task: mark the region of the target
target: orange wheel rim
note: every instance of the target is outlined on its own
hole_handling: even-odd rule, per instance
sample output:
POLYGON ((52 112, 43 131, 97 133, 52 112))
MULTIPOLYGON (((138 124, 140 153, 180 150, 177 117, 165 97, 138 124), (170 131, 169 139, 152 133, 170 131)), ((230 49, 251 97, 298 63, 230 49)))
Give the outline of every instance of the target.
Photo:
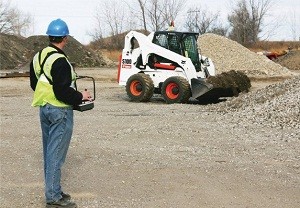
POLYGON ((167 97, 171 99, 175 99, 178 98, 179 94, 179 90, 177 89, 179 89, 177 84, 172 82, 173 83, 169 83, 166 88, 166 93, 167 97))
POLYGON ((139 81, 135 80, 131 82, 130 87, 130 93, 131 91, 132 95, 137 96, 141 95, 142 91, 143 90, 137 89, 141 87, 141 83, 139 81))

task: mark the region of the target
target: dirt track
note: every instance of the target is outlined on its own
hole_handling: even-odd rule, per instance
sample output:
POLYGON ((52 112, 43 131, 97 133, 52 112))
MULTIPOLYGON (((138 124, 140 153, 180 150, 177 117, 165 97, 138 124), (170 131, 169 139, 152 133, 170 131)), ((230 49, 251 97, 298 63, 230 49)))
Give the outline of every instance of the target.
MULTIPOLYGON (((288 208, 300 206, 300 187, 299 138, 294 138, 290 135, 299 135, 299 129, 282 129, 264 128, 251 123, 247 124, 236 123, 218 112, 210 111, 204 106, 196 104, 180 104, 166 105, 160 97, 154 97, 150 103, 136 103, 128 102, 124 88, 120 87, 114 82, 116 72, 112 69, 85 71, 89 75, 96 75, 97 97, 95 110, 83 113, 76 112, 74 133, 67 160, 63 170, 63 186, 66 192, 70 193, 80 207, 178 207, 182 208, 191 207, 269 207, 288 208)), ((0 201, 1 207, 44 207, 42 157, 38 109, 30 107, 32 96, 27 77, 26 78, 1 79, 0 86, 1 98, 1 188, 0 201)), ((261 87, 261 83, 256 83, 254 89, 261 87)))

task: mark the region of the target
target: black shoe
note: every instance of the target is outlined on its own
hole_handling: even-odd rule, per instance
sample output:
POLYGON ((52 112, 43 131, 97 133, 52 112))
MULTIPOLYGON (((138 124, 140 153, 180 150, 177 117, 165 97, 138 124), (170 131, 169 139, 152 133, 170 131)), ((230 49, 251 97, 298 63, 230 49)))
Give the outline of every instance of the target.
POLYGON ((63 199, 67 200, 71 200, 71 196, 69 194, 62 192, 61 191, 61 195, 63 199))
POLYGON ((66 200, 63 198, 61 198, 61 199, 55 202, 48 203, 46 204, 46 208, 77 208, 77 207, 76 203, 72 202, 68 200, 66 200))

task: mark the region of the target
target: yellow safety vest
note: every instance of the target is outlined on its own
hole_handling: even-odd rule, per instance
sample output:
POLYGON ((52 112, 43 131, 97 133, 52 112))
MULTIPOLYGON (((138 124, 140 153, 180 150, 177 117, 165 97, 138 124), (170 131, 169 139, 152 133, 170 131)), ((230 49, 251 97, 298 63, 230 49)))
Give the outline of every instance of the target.
POLYGON ((66 58, 66 59, 69 64, 71 68, 72 84, 70 86, 74 88, 75 84, 76 76, 75 72, 72 66, 64 54, 58 53, 56 49, 52 47, 49 46, 44 49, 35 55, 33 59, 33 66, 35 74, 38 80, 33 99, 32 106, 36 107, 37 106, 43 106, 47 104, 48 103, 54 106, 61 107, 70 107, 70 105, 58 100, 55 96, 52 85, 48 80, 52 81, 51 70, 53 64, 58 58, 62 58, 62 57, 66 58), (43 72, 45 72, 41 74, 41 65, 44 61, 44 59, 45 61, 43 68, 43 72), (52 53, 48 58, 47 58, 47 54, 50 54, 48 53, 52 53))

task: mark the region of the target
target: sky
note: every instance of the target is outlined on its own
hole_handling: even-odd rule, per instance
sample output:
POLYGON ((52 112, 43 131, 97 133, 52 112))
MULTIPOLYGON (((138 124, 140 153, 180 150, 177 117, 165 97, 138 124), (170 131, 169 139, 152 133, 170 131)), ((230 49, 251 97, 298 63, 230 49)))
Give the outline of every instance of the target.
MULTIPOLYGON (((23 13, 30 14, 33 18, 33 26, 28 33, 28 36, 35 35, 44 35, 50 22, 55 19, 60 18, 64 20, 68 24, 71 35, 83 44, 87 44, 93 39, 87 32, 92 32, 96 26, 96 21, 95 17, 100 8, 101 2, 109 1, 111 0, 2 0, 4 3, 9 1, 11 6, 15 7, 23 13)), ((296 34, 292 32, 292 28, 296 30, 297 40, 300 38, 300 0, 273 0, 274 3, 269 11, 270 15, 266 16, 265 23, 266 21, 265 29, 262 34, 268 34, 268 36, 262 36, 270 40, 293 40, 296 34), (268 31, 274 31, 271 33, 268 31)), ((190 7, 201 5, 202 8, 206 8, 213 13, 219 12, 221 20, 225 22, 230 10, 232 6, 230 2, 236 2, 233 0, 187 0, 187 6, 190 7)), ((127 0, 129 3, 137 0, 127 0)))

